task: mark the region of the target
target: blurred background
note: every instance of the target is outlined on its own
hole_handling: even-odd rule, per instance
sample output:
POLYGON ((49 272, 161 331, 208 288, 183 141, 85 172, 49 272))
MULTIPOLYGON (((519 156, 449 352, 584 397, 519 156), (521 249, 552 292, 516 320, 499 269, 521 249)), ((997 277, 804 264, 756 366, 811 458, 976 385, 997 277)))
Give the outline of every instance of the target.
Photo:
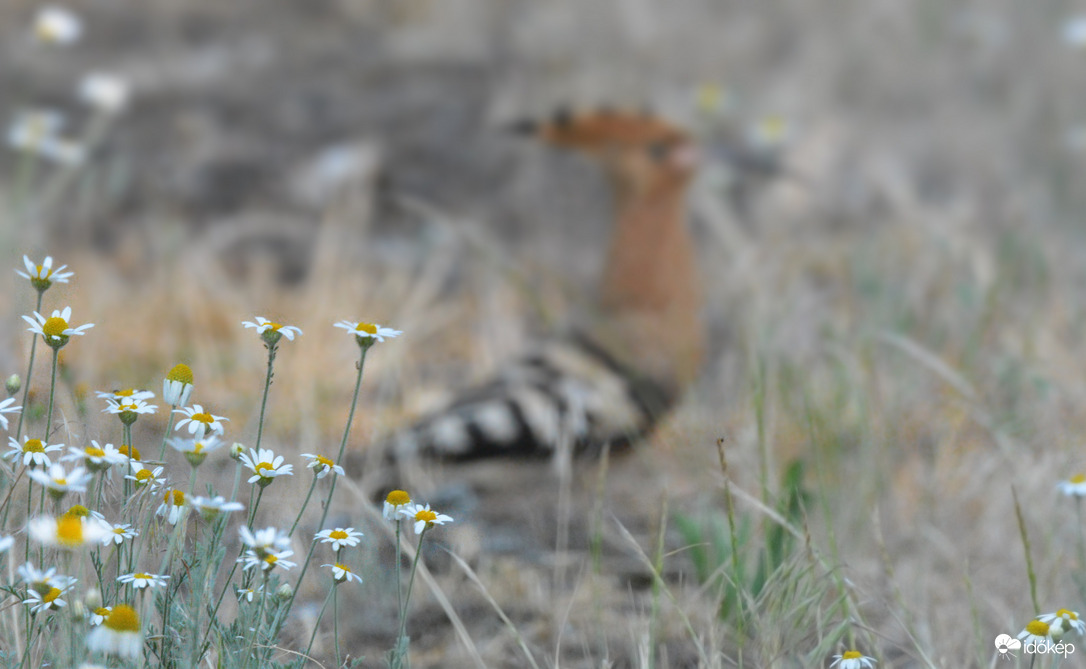
MULTIPOLYGON (((856 637, 887 666, 979 666, 989 661, 997 633, 1016 634, 1033 611, 1011 493, 1014 485, 1034 541, 1042 611, 1084 606, 1057 587, 1086 567, 1068 559, 1075 517, 1055 494, 1057 482, 1083 466, 1084 234, 1086 147, 1086 7, 1070 2, 832 0, 828 2, 683 0, 317 0, 304 3, 78 0, 78 40, 34 30, 41 4, 0 0, 0 119, 9 127, 0 163, 0 268, 51 255, 77 275, 48 293, 45 309, 73 306, 73 322, 96 326, 64 351, 62 412, 80 436, 109 435, 90 390, 158 386, 165 372, 182 360, 197 374, 196 400, 230 418, 227 440, 253 439, 265 350, 239 323, 258 315, 301 327, 306 335, 281 347, 267 434, 285 452, 335 451, 347 412, 356 347, 330 326, 339 319, 375 321, 406 332, 371 355, 351 449, 438 404, 455 387, 483 377, 532 334, 553 328, 598 278, 611 212, 607 184, 593 165, 510 135, 507 124, 565 107, 648 107, 691 130, 703 145, 705 164, 689 200, 706 289, 712 353, 699 383, 650 447, 613 466, 603 507, 616 568, 571 579, 554 579, 554 495, 550 480, 512 492, 499 486, 459 514, 470 522, 449 543, 466 555, 542 661, 573 666, 645 666, 641 632, 650 619, 643 567, 618 526, 649 554, 662 519, 669 518, 670 622, 659 627, 660 666, 733 666, 745 647, 757 666, 811 666, 856 637), (748 492, 752 528, 765 521, 758 506, 804 497, 806 511, 792 518, 832 578, 801 609, 763 583, 749 593, 767 614, 724 614, 715 577, 699 573, 698 540, 725 508, 716 440, 724 439, 732 485, 748 492), (514 548, 501 558, 485 538, 498 524, 514 548), (63 124, 26 115, 43 109, 63 115, 63 124), (88 96, 87 76, 110 82, 88 96)), ((0 293, 0 373, 24 373, 30 340, 18 315, 31 313, 35 296, 12 271, 0 293)), ((491 666, 517 666, 518 645, 470 583, 446 576, 491 666)), ((431 601, 416 666, 472 666, 431 601)), ((381 648, 390 633, 378 606, 352 620, 360 648, 381 648)), ((597 502, 594 468, 577 486, 584 504, 597 502)), ((162 412, 142 426, 152 441, 167 420, 162 412)), ((483 477, 524 481, 516 475, 483 468, 483 477)), ((453 481, 480 473, 451 471, 453 481)))

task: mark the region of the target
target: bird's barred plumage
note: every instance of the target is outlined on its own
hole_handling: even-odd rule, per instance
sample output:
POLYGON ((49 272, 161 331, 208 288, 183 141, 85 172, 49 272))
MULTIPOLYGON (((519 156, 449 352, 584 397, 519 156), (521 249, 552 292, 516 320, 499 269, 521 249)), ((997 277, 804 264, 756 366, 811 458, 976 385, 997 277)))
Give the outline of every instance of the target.
POLYGON ((577 454, 596 452, 604 446, 623 447, 649 430, 666 409, 671 399, 655 384, 623 366, 585 336, 548 341, 503 369, 497 377, 460 395, 450 406, 425 418, 390 438, 388 454, 394 459, 427 458, 462 460, 490 457, 549 457, 565 446, 577 454))

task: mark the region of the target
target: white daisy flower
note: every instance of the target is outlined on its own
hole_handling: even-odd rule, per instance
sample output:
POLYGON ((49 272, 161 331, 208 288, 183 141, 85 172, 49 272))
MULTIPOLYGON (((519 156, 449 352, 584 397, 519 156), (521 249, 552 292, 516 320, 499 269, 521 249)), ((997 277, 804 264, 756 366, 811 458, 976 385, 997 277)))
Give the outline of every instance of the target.
POLYGON ((263 585, 260 586, 245 588, 240 588, 236 589, 235 593, 239 601, 244 600, 249 603, 253 602, 254 598, 263 592, 263 585))
POLYGON ((89 610, 88 615, 88 621, 91 627, 101 625, 112 610, 112 607, 102 606, 89 610))
POLYGON ((1033 644, 1040 646, 1045 647, 1054 644, 1050 635, 1052 628, 1049 624, 1038 619, 1033 619, 1016 637, 1026 645, 1033 644))
POLYGON ((130 388, 128 389, 109 391, 96 391, 96 396, 100 399, 112 400, 119 403, 136 400, 146 401, 155 397, 155 394, 151 391, 147 391, 130 388))
POLYGON ((404 516, 414 521, 414 530, 416 534, 420 534, 425 530, 437 525, 441 525, 453 521, 452 517, 432 511, 429 505, 408 504, 399 512, 404 516))
POLYGON ((94 327, 94 324, 86 324, 73 328, 68 324, 71 317, 71 307, 66 307, 62 310, 53 310, 51 317, 46 318, 37 312, 33 314, 34 318, 25 315, 21 317, 32 326, 28 331, 41 335, 48 345, 55 348, 63 347, 71 336, 82 336, 87 329, 94 327))
POLYGON ((255 567, 259 567, 263 571, 267 572, 277 567, 287 570, 297 565, 297 563, 284 559, 294 554, 293 550, 275 551, 269 551, 261 555, 252 549, 249 549, 236 561, 243 564, 243 570, 247 571, 255 567))
POLYGON ((230 420, 221 416, 216 416, 205 411, 201 405, 196 404, 191 407, 186 407, 174 410, 174 413, 181 413, 187 416, 175 424, 175 430, 179 430, 187 424, 189 433, 193 435, 205 436, 213 432, 221 436, 224 430, 222 422, 230 420))
POLYGON ((1086 497, 1086 473, 1079 473, 1072 476, 1068 481, 1061 481, 1058 485, 1059 491, 1066 496, 1070 497, 1079 498, 1086 497))
POLYGON ((33 563, 28 562, 19 566, 16 571, 21 581, 30 587, 38 590, 54 587, 64 590, 77 581, 72 577, 58 575, 55 566, 43 571, 36 568, 33 563))
MULTIPOLYGON (((64 138, 59 134, 64 124, 64 116, 53 110, 28 110, 19 113, 8 128, 5 141, 13 150, 40 156, 62 165, 79 165, 85 160, 86 154, 85 148, 77 142, 64 138)), ((44 290, 40 284, 31 280, 39 291, 44 290)))
POLYGON ((84 75, 78 85, 77 93, 80 100, 98 111, 108 114, 117 114, 124 110, 128 103, 130 94, 130 87, 129 82, 117 75, 101 72, 91 72, 84 75))
POLYGON ((58 547, 64 549, 75 549, 85 545, 99 543, 108 531, 97 519, 86 519, 73 515, 66 515, 59 518, 48 516, 32 519, 28 524, 28 532, 31 538, 46 545, 58 547))
POLYGON ((244 544, 258 553, 272 551, 280 551, 288 549, 291 544, 290 537, 276 528, 271 526, 254 532, 243 526, 239 528, 239 537, 244 544))
POLYGON ((125 476, 126 479, 134 481, 137 489, 142 489, 155 490, 167 484, 167 478, 163 476, 164 468, 161 466, 156 467, 152 470, 147 468, 140 462, 133 460, 131 466, 133 473, 125 476))
POLYGON ((101 412, 118 415, 131 414, 141 415, 150 414, 154 414, 158 407, 147 403, 144 399, 128 398, 120 400, 112 398, 107 398, 107 408, 101 412))
POLYGON ((318 454, 303 453, 301 456, 311 458, 311 461, 306 466, 313 470, 317 479, 324 478, 329 472, 333 472, 341 476, 345 475, 344 469, 330 459, 318 454))
POLYGON ((15 539, 13 536, 8 536, 0 535, 0 555, 8 550, 14 545, 15 539))
POLYGON ((0 427, 6 430, 8 427, 8 418, 3 414, 8 413, 19 413, 23 407, 14 405, 15 399, 13 396, 0 402, 0 427))
POLYGON ((40 8, 33 23, 33 34, 39 40, 45 43, 61 45, 70 45, 79 39, 82 34, 82 22, 78 15, 65 8, 54 5, 47 5, 40 8))
POLYGON ((212 498, 197 496, 190 501, 190 505, 199 512, 204 519, 209 522, 214 520, 223 513, 227 513, 231 512, 244 510, 244 506, 238 502, 228 501, 222 496, 216 496, 212 498))
POLYGON ((64 444, 46 444, 38 439, 31 439, 24 435, 22 446, 13 438, 9 436, 9 450, 2 456, 7 459, 21 460, 24 466, 43 467, 49 467, 52 463, 47 454, 63 449, 64 444))
POLYGON ((122 464, 127 462, 128 458, 120 453, 116 447, 108 443, 101 446, 96 440, 91 440, 92 445, 84 448, 74 447, 69 447, 69 455, 62 457, 60 461, 72 461, 79 460, 91 471, 95 472, 104 471, 114 464, 122 464))
POLYGON ((139 535, 139 531, 133 528, 131 524, 110 524, 109 531, 103 538, 102 543, 108 546, 109 544, 120 545, 127 539, 131 539, 139 535))
POLYGON ((829 666, 834 667, 839 667, 839 669, 869 669, 875 666, 876 660, 863 655, 859 652, 854 650, 849 650, 840 655, 834 655, 835 661, 829 666))
POLYGON ((401 490, 393 490, 387 496, 383 508, 383 516, 385 520, 392 521, 398 520, 401 515, 401 510, 412 502, 409 494, 405 491, 401 490))
POLYGON ((31 612, 37 614, 52 611, 56 611, 67 605, 67 601, 62 598, 65 594, 65 590, 56 587, 52 587, 44 593, 34 589, 27 590, 28 599, 23 600, 23 604, 30 606, 31 612))
POLYGON ((194 380, 193 372, 189 366, 183 363, 179 363, 170 370, 163 381, 163 400, 171 406, 175 407, 187 404, 193 388, 194 380))
POLYGON ((189 439, 181 439, 173 438, 169 440, 170 446, 182 454, 189 462, 194 467, 198 467, 206 459, 207 455, 223 446, 225 442, 220 441, 216 435, 213 434, 209 436, 189 439))
POLYGON ((242 454, 240 463, 253 472, 253 476, 248 479, 249 483, 257 482, 263 486, 270 484, 273 479, 279 476, 292 475, 292 465, 284 463, 284 456, 277 456, 272 450, 262 448, 258 451, 250 447, 249 454, 242 454))
POLYGON ((394 338, 402 334, 403 332, 371 323, 350 321, 344 320, 334 324, 334 327, 342 328, 348 331, 355 336, 360 346, 368 346, 375 342, 384 342, 386 338, 394 338))
POLYGON ((334 529, 325 529, 315 535, 314 539, 320 539, 322 543, 331 543, 334 551, 338 552, 342 547, 347 546, 353 547, 358 545, 363 535, 363 533, 352 528, 338 528, 334 529))
MULTIPOLYGON (((53 260, 51 256, 47 256, 39 266, 34 263, 25 254, 23 259, 26 272, 16 269, 16 273, 29 280, 36 289, 43 290, 48 288, 54 283, 68 283, 74 272, 65 272, 68 266, 62 265, 56 269, 52 268, 53 260)), ((62 117, 57 113, 52 119, 43 121, 48 126, 54 126, 57 131, 63 123, 62 117)))
POLYGON ((166 491, 163 499, 163 503, 159 505, 155 512, 157 516, 167 515, 167 521, 172 525, 176 525, 178 521, 182 518, 185 507, 185 494, 182 490, 176 489, 166 491))
POLYGON ((362 583, 362 578, 356 574, 348 567, 340 563, 333 564, 324 564, 323 567, 331 567, 333 578, 337 584, 354 581, 362 583))
POLYGON ((29 471, 29 478, 42 485, 55 497, 61 497, 68 492, 86 492, 88 483, 92 480, 93 476, 82 467, 77 467, 68 473, 63 466, 58 464, 52 464, 47 472, 35 469, 29 471))
POLYGON ((141 656, 143 645, 143 638, 138 614, 132 607, 126 604, 119 604, 114 606, 103 622, 92 630, 86 637, 86 643, 89 650, 118 656, 134 660, 141 656))
POLYGON ((1063 25, 1062 35, 1065 43, 1072 48, 1081 49, 1086 49, 1086 16, 1078 16, 1068 19, 1063 25))
POLYGON ((244 321, 242 323, 245 328, 251 328, 255 329, 257 334, 260 335, 265 342, 272 345, 278 343, 280 337, 286 337, 290 342, 294 340, 295 335, 303 335, 302 331, 297 327, 288 325, 284 325, 270 321, 263 317, 258 316, 254 318, 256 322, 244 321))
POLYGON ((170 577, 169 575, 159 575, 140 572, 125 574, 117 577, 117 581, 121 583, 130 585, 138 590, 146 588, 157 588, 164 587, 170 577))
POLYGON ((1081 620, 1078 613, 1065 609, 1061 609, 1053 613, 1044 614, 1037 617, 1038 620, 1049 625, 1050 627, 1048 636, 1055 640, 1060 638, 1068 631, 1073 631, 1080 635, 1086 632, 1086 621, 1081 620))

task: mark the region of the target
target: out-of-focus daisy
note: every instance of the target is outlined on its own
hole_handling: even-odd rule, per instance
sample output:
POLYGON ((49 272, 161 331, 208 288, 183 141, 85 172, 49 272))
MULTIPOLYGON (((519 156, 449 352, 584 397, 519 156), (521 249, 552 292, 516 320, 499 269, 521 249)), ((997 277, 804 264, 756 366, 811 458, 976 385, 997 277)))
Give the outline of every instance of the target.
POLYGON ((363 535, 363 533, 352 528, 337 528, 333 529, 325 529, 315 535, 315 539, 320 539, 322 543, 331 543, 334 551, 338 552, 342 547, 347 546, 353 547, 358 545, 363 535))
POLYGON ((318 454, 303 453, 302 456, 312 458, 306 466, 314 471, 316 478, 324 478, 330 471, 342 476, 346 474, 343 468, 330 459, 318 454))
POLYGON ((117 581, 124 584, 130 585, 136 589, 153 588, 165 587, 167 580, 171 577, 168 575, 159 575, 139 572, 118 576, 117 581))
POLYGON ((216 496, 212 498, 197 496, 190 501, 191 506, 198 511, 203 519, 210 522, 216 519, 220 514, 244 510, 244 506, 240 503, 227 501, 223 496, 216 496))
POLYGON ((90 631, 86 638, 86 643, 89 650, 118 656, 134 660, 141 655, 143 643, 143 638, 138 615, 132 607, 126 604, 116 604, 101 624, 90 631))
POLYGON ((59 451, 65 446, 61 444, 46 444, 38 439, 33 439, 23 436, 23 444, 21 445, 13 438, 9 436, 9 450, 2 456, 7 459, 21 460, 24 466, 43 467, 49 467, 52 463, 47 453, 59 451))
POLYGON ((35 37, 42 42, 50 44, 69 45, 78 40, 82 34, 82 22, 79 16, 67 9, 56 5, 48 5, 39 9, 35 17, 33 25, 33 32, 35 37))
POLYGON ((79 504, 77 504, 70 507, 64 514, 66 516, 73 516, 78 518, 95 520, 104 522, 104 515, 98 512, 91 510, 84 506, 79 504))
POLYGON ((262 486, 269 485, 277 476, 292 475, 292 465, 284 463, 284 456, 276 455, 272 450, 262 448, 258 451, 250 448, 248 455, 243 453, 241 463, 254 474, 248 479, 249 483, 257 483, 262 486))
POLYGON ((49 588, 56 587, 64 591, 76 582, 75 578, 64 575, 58 575, 55 566, 43 571, 36 568, 33 563, 28 562, 19 566, 16 571, 21 581, 39 592, 47 592, 49 588))
POLYGON ((79 99, 91 107, 103 113, 110 114, 117 114, 124 110, 128 103, 130 94, 130 87, 128 81, 117 75, 101 72, 90 72, 83 76, 79 83, 77 92, 79 99))
POLYGON ((65 549, 75 549, 85 545, 98 543, 108 532, 101 522, 93 519, 84 519, 74 516, 63 516, 56 518, 47 516, 33 519, 28 523, 28 532, 31 538, 46 545, 59 547, 65 549))
POLYGON ((383 508, 383 516, 386 520, 393 521, 400 519, 402 509, 412 502, 410 496, 406 491, 400 490, 393 490, 387 496, 383 508))
POLYGON ((747 130, 747 140, 752 148, 764 151, 772 151, 780 149, 792 139, 793 130, 787 119, 778 115, 766 115, 755 120, 747 130))
POLYGON ((185 506, 185 494, 182 490, 176 489, 166 491, 163 502, 156 510, 156 515, 166 515, 168 523, 175 525, 182 516, 185 506))
POLYGON ((340 563, 333 564, 325 564, 321 566, 331 568, 333 577, 337 584, 354 581, 361 583, 363 579, 356 574, 348 567, 340 563))
POLYGON ((96 608, 90 609, 88 616, 88 621, 91 627, 100 625, 110 613, 113 607, 105 607, 101 606, 96 608))
POLYGON ((11 548, 14 544, 15 538, 12 536, 8 536, 0 535, 0 554, 4 553, 11 548))
POLYGON ((123 444, 118 447, 119 452, 127 459, 137 462, 142 460, 139 449, 123 444))
MULTIPOLYGON (((74 272, 65 272, 67 265, 61 265, 55 269, 52 267, 53 261, 52 256, 47 256, 39 266, 34 263, 25 254, 23 259, 26 272, 16 269, 16 273, 30 281, 34 288, 40 292, 44 292, 54 283, 68 283, 74 272)), ((58 126, 62 124, 62 118, 58 116, 56 120, 48 122, 58 126)))
POLYGON ((256 316, 255 322, 247 321, 241 322, 245 328, 253 328, 266 344, 273 346, 277 344, 282 337, 286 337, 288 340, 293 341, 295 336, 303 334, 301 330, 295 326, 285 325, 273 322, 261 316, 256 316))
POLYGON ((54 348, 59 348, 65 345, 71 336, 82 336, 88 328, 92 328, 95 324, 86 324, 75 327, 70 327, 69 322, 71 315, 71 307, 66 307, 62 310, 53 310, 51 317, 46 318, 37 312, 33 314, 33 318, 25 315, 21 317, 32 326, 28 331, 41 335, 47 344, 54 348))
POLYGON ((409 504, 399 511, 404 516, 414 521, 414 532, 419 535, 425 530, 437 525, 441 525, 453 521, 453 518, 447 515, 438 513, 430 509, 430 505, 409 504))
POLYGON ((30 478, 45 487, 53 497, 58 499, 62 497, 68 492, 86 492, 87 485, 94 477, 82 467, 77 467, 68 473, 63 466, 58 464, 52 464, 47 472, 36 469, 29 471, 30 478))
POLYGON ((23 604, 30 606, 31 612, 35 614, 58 610, 67 605, 67 601, 62 598, 67 591, 54 586, 44 593, 34 589, 29 589, 27 593, 28 599, 24 600, 23 604))
POLYGON ((1071 18, 1064 22, 1062 30, 1063 41, 1070 47, 1078 49, 1086 49, 1086 16, 1077 16, 1071 18))
POLYGON ((135 400, 140 400, 145 401, 154 398, 155 394, 151 391, 140 390, 131 388, 122 390, 108 391, 97 391, 96 396, 100 399, 112 400, 118 403, 135 400))
POLYGON ((62 461, 81 461, 86 468, 93 472, 104 471, 114 464, 121 464, 127 462, 127 457, 121 454, 117 448, 109 443, 102 445, 92 439, 91 446, 82 448, 76 447, 69 447, 69 454, 61 458, 62 461))
POLYGON ((210 453, 223 446, 224 442, 220 441, 218 437, 213 434, 205 437, 201 436, 196 438, 186 439, 180 439, 172 438, 169 442, 172 447, 183 455, 193 467, 199 467, 210 453))
POLYGON ((1067 496, 1077 498, 1086 497, 1086 473, 1079 473, 1074 475, 1068 480, 1062 481, 1058 484, 1058 488, 1061 493, 1067 496))
POLYGON ((239 601, 244 600, 249 603, 253 602, 254 598, 263 591, 263 585, 246 588, 240 588, 236 589, 235 593, 239 601))
POLYGON ((834 667, 839 667, 839 669, 869 669, 875 666, 876 660, 866 656, 859 652, 854 650, 849 650, 840 655, 834 655, 835 661, 829 666, 834 667))
POLYGON ((8 418, 3 414, 8 413, 17 413, 21 410, 21 406, 14 405, 15 400, 14 396, 0 402, 0 427, 6 430, 8 426, 8 418))
POLYGON ((253 532, 243 525, 239 530, 239 537, 244 544, 258 553, 272 551, 280 551, 288 549, 291 544, 289 536, 272 526, 253 532))
POLYGON ((109 532, 103 538, 102 542, 105 546, 111 544, 118 545, 122 544, 126 539, 130 539, 139 535, 139 531, 135 529, 129 524, 113 524, 109 526, 109 532))
POLYGON ((131 425, 137 420, 139 415, 154 414, 158 405, 147 404, 143 399, 128 399, 120 401, 112 399, 107 399, 107 408, 101 412, 118 415, 122 423, 126 425, 131 425))
POLYGON ((1054 643, 1050 637, 1051 626, 1047 623, 1034 618, 1016 637, 1027 645, 1031 644, 1046 647, 1054 643))
POLYGON ((243 569, 247 571, 255 567, 259 567, 263 571, 267 572, 277 567, 286 570, 296 566, 297 563, 284 559, 294 554, 293 550, 275 551, 267 551, 261 556, 255 551, 249 548, 242 556, 237 559, 238 562, 243 564, 243 569))
POLYGON ((386 338, 394 338, 402 334, 402 331, 384 327, 377 324, 344 320, 334 324, 335 327, 343 328, 355 336, 358 344, 366 349, 375 342, 384 342, 386 338))
POLYGON ((133 460, 131 464, 133 473, 125 476, 125 478, 134 481, 137 489, 143 489, 154 490, 166 484, 167 480, 163 474, 164 468, 161 466, 155 467, 153 470, 146 467, 140 462, 133 460))
POLYGON ((1044 614, 1037 617, 1037 620, 1046 623, 1050 626, 1048 636, 1056 641, 1069 631, 1073 631, 1081 635, 1086 631, 1086 621, 1081 620, 1077 612, 1072 611, 1065 609, 1061 609, 1053 613, 1044 614))
POLYGON ((169 405, 175 407, 187 404, 193 388, 194 380, 193 372, 189 366, 183 363, 179 363, 170 370, 164 379, 163 386, 163 400, 169 405))
POLYGON ((64 117, 58 112, 51 110, 28 110, 18 114, 7 130, 6 143, 14 150, 44 157, 62 165, 79 165, 84 161, 86 153, 84 147, 76 142, 63 138, 60 133, 64 125, 64 117))
POLYGON ((205 436, 213 432, 222 435, 224 430, 222 422, 230 419, 205 412, 201 405, 196 404, 191 407, 186 407, 174 410, 174 413, 181 413, 186 416, 175 425, 175 430, 179 430, 187 424, 189 433, 193 435, 205 436))

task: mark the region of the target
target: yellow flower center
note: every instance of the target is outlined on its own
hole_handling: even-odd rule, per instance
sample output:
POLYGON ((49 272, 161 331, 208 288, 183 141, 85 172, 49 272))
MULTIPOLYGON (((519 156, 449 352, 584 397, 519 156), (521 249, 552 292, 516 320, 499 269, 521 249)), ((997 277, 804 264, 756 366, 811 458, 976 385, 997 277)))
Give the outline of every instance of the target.
POLYGON ((135 477, 138 483, 148 483, 148 480, 152 478, 152 471, 145 469, 143 469, 136 473, 135 477))
POLYGON ((65 515, 79 518, 82 517, 88 517, 90 513, 89 509, 82 505, 73 505, 66 513, 65 515))
POLYGON ((191 418, 191 420, 201 422, 206 424, 210 424, 214 422, 213 417, 208 413, 205 412, 201 413, 194 413, 191 418))
POLYGON ((329 533, 330 538, 338 540, 348 539, 349 535, 347 533, 341 530, 335 530, 329 533))
POLYGON ((139 461, 141 458, 140 454, 138 450, 127 445, 121 445, 119 448, 119 452, 124 455, 130 457, 135 460, 139 461))
POLYGON ((402 506, 411 502, 410 496, 406 491, 400 490, 393 490, 387 495, 386 500, 390 505, 397 506, 402 506))
POLYGON ((140 631, 139 620, 135 610, 130 606, 125 604, 120 604, 113 607, 103 623, 108 628, 117 632, 122 632, 137 633, 140 631))
POLYGON ((276 564, 278 559, 276 555, 272 554, 268 554, 264 559, 267 564, 272 565, 276 564))
POLYGON ((269 476, 264 473, 266 469, 274 472, 274 468, 272 464, 265 461, 258 464, 255 469, 255 473, 262 476, 269 476))
POLYGON ((104 617, 109 615, 110 609, 103 607, 99 607, 93 610, 95 614, 104 617))
POLYGON ((85 454, 87 457, 98 458, 105 456, 105 452, 103 449, 94 447, 89 447, 84 449, 85 454))
POLYGON ((268 326, 273 330, 275 331, 279 331, 282 326, 283 328, 282 324, 272 322, 268 322, 264 324, 268 326))
POLYGON ((113 529, 113 533, 117 535, 122 535, 122 537, 125 533, 125 529, 121 527, 116 527, 113 529))
POLYGON ((201 442, 195 442, 193 446, 193 453, 200 454, 204 447, 204 444, 201 442))
POLYGON ((850 650, 842 654, 842 660, 858 659, 863 657, 861 653, 854 650, 850 650))
POLYGON ((54 478, 53 481, 55 485, 59 487, 63 487, 67 485, 67 483, 66 478, 54 478))
POLYGON ((49 591, 41 597, 44 603, 52 603, 62 594, 60 589, 55 587, 51 587, 49 591))
POLYGON ((316 459, 318 463, 322 465, 326 468, 331 468, 334 466, 334 462, 332 460, 325 457, 321 455, 317 455, 316 459))
POLYGON ((1026 625, 1026 631, 1030 634, 1040 637, 1047 637, 1050 629, 1050 625, 1039 620, 1034 620, 1026 625))
POLYGON ((370 335, 375 335, 377 332, 377 326, 373 324, 369 323, 358 323, 356 327, 356 332, 358 332, 370 335))
POLYGON ((416 521, 424 521, 429 524, 436 520, 437 515, 434 511, 425 509, 417 512, 415 516, 416 521))
POLYGON ((45 451, 43 442, 38 439, 30 439, 24 444, 23 451, 25 453, 29 452, 34 453, 44 453, 45 451))
POLYGON ((336 562, 335 567, 336 568, 345 572, 351 573, 351 569, 343 564, 337 563, 336 562))
POLYGON ((83 524, 79 517, 73 516, 63 516, 57 520, 57 528, 56 530, 58 543, 65 546, 78 546, 83 544, 83 524))
POLYGON ((1078 619, 1077 613, 1066 609, 1059 609, 1056 613, 1056 618, 1066 618, 1073 621, 1078 619))
POLYGON ((135 580, 140 580, 138 579, 150 580, 150 575, 146 573, 136 573, 133 575, 135 580))
POLYGON ((172 495, 172 504, 179 507, 184 505, 185 495, 182 490, 175 489, 167 492, 164 497, 164 502, 170 505, 172 495))
POLYGON ((172 368, 166 377, 168 380, 191 385, 194 381, 193 373, 190 367, 183 363, 179 363, 172 368))
POLYGON ((135 389, 127 389, 118 391, 114 391, 114 395, 117 397, 130 397, 136 393, 135 389))
POLYGON ((45 335, 55 337, 63 336, 64 331, 68 329, 68 322, 62 318, 54 316, 46 320, 42 327, 42 329, 45 335))
POLYGON ((1086 483, 1086 473, 1079 473, 1070 478, 1070 482, 1073 484, 1081 484, 1086 483))

